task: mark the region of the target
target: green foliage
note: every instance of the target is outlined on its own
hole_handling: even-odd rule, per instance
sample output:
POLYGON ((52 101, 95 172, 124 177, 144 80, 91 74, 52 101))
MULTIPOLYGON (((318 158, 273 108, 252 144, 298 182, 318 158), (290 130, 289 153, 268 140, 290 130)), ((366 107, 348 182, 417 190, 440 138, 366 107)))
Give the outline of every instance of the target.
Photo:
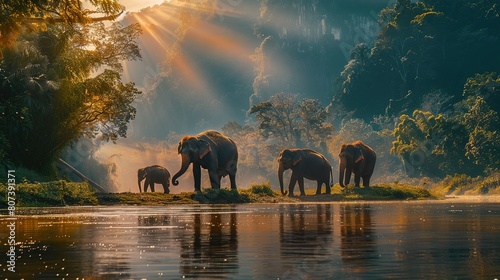
POLYGON ((117 17, 123 10, 122 6, 115 0, 96 0, 90 1, 90 6, 79 0, 57 1, 42 1, 27 0, 23 1, 2 1, 1 7, 3 12, 0 15, 0 45, 12 43, 15 39, 16 35, 23 29, 28 30, 44 30, 52 23, 63 23, 68 25, 83 24, 98 21, 111 20, 117 17), (97 13, 104 14, 104 17, 92 17, 97 13), (88 9, 92 7, 96 10, 88 9), (85 5, 86 9, 82 8, 85 5))
POLYGON ((412 117, 405 115, 401 115, 399 123, 393 132, 396 139, 393 143, 391 152, 401 157, 407 174, 412 177, 428 176, 431 177, 443 177, 447 174, 458 172, 465 172, 476 173, 481 171, 480 167, 474 166, 463 151, 467 141, 467 131, 463 125, 454 118, 447 118, 442 115, 434 116, 432 113, 415 110, 412 117))
MULTIPOLYGON (((421 97, 436 89, 458 98, 461 87, 470 76, 487 71, 499 70, 500 60, 495 45, 500 43, 500 21, 498 17, 498 5, 493 1, 480 1, 473 4, 469 1, 454 1, 452 6, 445 1, 424 0, 422 1, 397 1, 394 6, 384 9, 380 15, 381 29, 376 40, 368 51, 365 44, 358 45, 352 50, 351 60, 344 68, 339 81, 339 87, 336 91, 334 100, 345 106, 348 111, 355 111, 355 116, 368 120, 373 116, 386 112, 397 116, 402 112, 411 112, 419 108, 421 97)), ((490 79, 490 85, 494 83, 494 79, 490 79)), ((455 98, 455 102, 460 100, 455 98)))
POLYGON ((275 196, 275 192, 271 189, 270 184, 269 182, 266 183, 254 185, 251 186, 251 192, 254 194, 265 196, 271 196, 271 197, 275 196))
POLYGON ((499 112, 492 108, 498 108, 497 103, 492 103, 499 101, 500 94, 496 88, 500 78, 494 73, 486 73, 481 75, 476 75, 468 80, 464 87, 464 100, 457 102, 454 106, 455 110, 445 115, 440 114, 436 116, 432 113, 419 110, 414 111, 412 117, 404 114, 400 116, 399 122, 393 133, 396 139, 393 143, 391 152, 401 157, 405 166, 407 174, 411 176, 433 176, 443 177, 449 174, 461 173, 476 176, 488 170, 493 170, 500 166, 500 138, 498 134, 500 123, 499 112))
POLYGON ((15 170, 16 181, 18 182, 29 183, 33 183, 46 182, 51 181, 49 176, 46 175, 28 168, 21 167, 17 167, 12 169, 15 170))
MULTIPOLYGON (((52 182, 38 183, 17 183, 15 191, 16 205, 21 207, 40 206, 54 206, 77 205, 93 205, 97 204, 97 199, 95 195, 95 191, 86 183, 81 183, 61 181, 50 181, 52 182)), ((5 208, 7 205, 6 199, 7 195, 7 186, 0 183, 0 207, 5 208)))
POLYGON ((356 188, 352 185, 347 186, 343 191, 346 200, 351 200, 399 200, 428 199, 432 199, 433 197, 431 193, 425 188, 399 184, 380 184, 368 187, 360 188, 356 188))
POLYGON ((139 50, 134 40, 141 32, 137 25, 122 27, 117 24, 106 26, 101 23, 70 27, 64 26, 48 26, 47 30, 36 34, 23 34, 12 46, 3 46, 1 50, 3 56, 0 60, 0 97, 2 104, 0 111, 2 118, 0 122, 0 141, 8 141, 0 153, 10 162, 18 166, 23 166, 40 171, 50 168, 51 164, 68 145, 82 136, 97 137, 107 141, 126 136, 127 125, 135 116, 135 108, 131 105, 139 92, 132 83, 123 84, 120 76, 122 60, 131 60, 140 58, 139 50))
MULTIPOLYGON (((227 204, 242 203, 246 203, 250 202, 249 196, 245 193, 241 193, 237 190, 231 190, 221 189, 217 190, 211 189, 207 189, 203 191, 204 198, 199 200, 205 203, 216 204, 227 204)), ((193 198, 197 200, 197 195, 193 198)))
POLYGON ((255 115, 259 125, 259 130, 264 139, 273 139, 278 141, 295 147, 316 146, 322 141, 333 134, 333 126, 327 122, 328 114, 317 100, 309 99, 298 100, 298 95, 294 95, 285 93, 278 93, 269 100, 255 105, 250 109, 249 113, 255 115))

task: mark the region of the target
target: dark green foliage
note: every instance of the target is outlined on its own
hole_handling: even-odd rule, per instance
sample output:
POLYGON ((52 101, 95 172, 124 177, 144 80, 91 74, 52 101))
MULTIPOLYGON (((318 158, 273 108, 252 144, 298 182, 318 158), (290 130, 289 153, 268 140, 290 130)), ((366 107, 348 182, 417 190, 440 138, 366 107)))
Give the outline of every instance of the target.
POLYGON ((408 114, 419 107, 422 97, 428 92, 438 89, 455 97, 454 102, 459 101, 459 93, 467 78, 475 74, 499 70, 500 60, 496 46, 500 41, 500 29, 499 6, 492 1, 480 1, 473 4, 469 1, 439 1, 425 0, 416 2, 410 1, 398 1, 393 7, 384 9, 380 15, 381 31, 370 49, 364 44, 356 46, 352 51, 351 60, 345 67, 340 79, 339 89, 333 100, 346 106, 349 111, 354 110, 357 117, 368 119, 375 115, 387 113, 397 115, 403 111, 408 114))
POLYGON ((427 189, 420 187, 416 187, 407 185, 393 184, 380 184, 378 185, 361 188, 357 188, 352 185, 347 186, 343 191, 346 200, 402 200, 425 199, 432 199, 433 197, 431 193, 427 189))
POLYGON ((248 195, 244 193, 239 193, 238 190, 228 190, 224 189, 216 190, 212 189, 208 189, 203 192, 204 199, 196 199, 199 194, 195 194, 194 199, 199 201, 203 203, 218 204, 246 203, 250 202, 248 195))
POLYGON ((399 123, 393 132, 396 139, 393 143, 392 152, 402 157, 408 175, 418 177, 418 176, 443 177, 449 174, 461 173, 472 175, 481 175, 484 171, 497 169, 500 164, 500 138, 498 134, 500 123, 498 112, 493 109, 499 106, 495 103, 490 102, 498 99, 499 93, 495 88, 500 78, 493 74, 484 74, 469 78, 464 88, 464 100, 455 104, 455 110, 446 115, 440 114, 436 116, 431 113, 418 110, 414 111, 412 117, 404 114, 400 117, 399 123))
POLYGON ((60 26, 49 26, 47 31, 36 34, 25 34, 19 37, 14 45, 2 47, 0 51, 3 55, 0 61, 0 116, 0 143, 4 143, 0 149, 0 157, 15 165, 49 173, 53 162, 68 145, 83 136, 100 138, 106 141, 114 141, 120 137, 126 137, 127 124, 135 117, 135 108, 130 106, 139 92, 132 83, 124 84, 121 80, 121 60, 140 58, 139 50, 133 41, 141 31, 137 26, 122 27, 115 24, 106 28, 102 23, 71 29, 60 26), (96 74, 97 69, 103 70, 96 74))
POLYGON ((273 190, 271 188, 269 183, 263 183, 265 184, 252 185, 251 190, 252 193, 264 196, 271 196, 271 197, 275 196, 275 194, 273 190))

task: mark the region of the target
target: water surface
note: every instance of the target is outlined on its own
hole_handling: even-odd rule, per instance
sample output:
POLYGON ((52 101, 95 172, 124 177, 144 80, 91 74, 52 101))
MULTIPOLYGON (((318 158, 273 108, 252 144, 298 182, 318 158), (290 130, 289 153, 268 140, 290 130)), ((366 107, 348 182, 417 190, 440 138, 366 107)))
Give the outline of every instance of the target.
MULTIPOLYGON (((325 204, 286 204, 217 206, 191 205, 160 207, 97 207, 31 208, 17 211, 16 230, 16 273, 7 270, 7 256, 0 257, 0 279, 77 279, 178 279, 189 278, 212 279, 394 279, 408 278, 421 279, 494 279, 500 277, 500 203, 455 202, 442 202, 341 203, 325 204)), ((9 221, 5 215, 0 217, 1 252, 6 252, 9 221)))

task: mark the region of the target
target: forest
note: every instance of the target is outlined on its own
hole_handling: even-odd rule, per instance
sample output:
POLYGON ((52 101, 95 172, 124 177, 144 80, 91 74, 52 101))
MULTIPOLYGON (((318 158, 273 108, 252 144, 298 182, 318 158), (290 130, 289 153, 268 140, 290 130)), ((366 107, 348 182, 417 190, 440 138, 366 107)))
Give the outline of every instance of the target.
MULTIPOLYGON (((42 2, 32 1, 2 3, 2 10, 9 11, 0 15, 0 163, 7 168, 24 168, 41 177, 54 179, 59 176, 55 164, 58 158, 71 156, 71 148, 84 138, 135 146, 136 142, 151 143, 150 147, 164 146, 176 156, 176 145, 182 135, 195 134, 207 129, 217 129, 234 139, 240 152, 239 176, 276 181, 276 159, 281 149, 289 147, 308 147, 323 153, 335 168, 340 145, 362 139, 378 153, 375 182, 394 182, 407 181, 419 185, 459 178, 461 182, 486 181, 484 194, 500 185, 500 86, 500 7, 495 0, 468 1, 464 0, 380 1, 292 1, 264 0, 253 3, 229 1, 172 1, 123 15, 121 6, 114 0, 92 1, 95 10, 82 9, 79 0, 42 2), (160 45, 157 38, 166 38, 160 45)), ((88 150, 88 160, 94 162, 92 155, 99 147, 88 150)), ((104 172, 114 169, 101 162, 104 172)))

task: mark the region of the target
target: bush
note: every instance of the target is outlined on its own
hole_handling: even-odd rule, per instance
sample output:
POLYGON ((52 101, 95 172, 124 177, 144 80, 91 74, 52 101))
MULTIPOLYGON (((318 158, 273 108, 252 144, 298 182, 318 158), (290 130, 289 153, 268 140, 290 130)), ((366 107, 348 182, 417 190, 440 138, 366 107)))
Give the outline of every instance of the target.
MULTIPOLYGON (((244 193, 239 194, 238 190, 231 190, 221 189, 217 190, 213 189, 205 189, 204 192, 204 196, 208 203, 219 204, 227 204, 242 203, 246 203, 250 202, 248 195, 244 193)), ((199 200, 196 195, 195 195, 194 199, 199 200)))
POLYGON ((422 187, 415 187, 407 185, 397 184, 379 184, 374 186, 360 188, 356 188, 352 185, 347 186, 344 190, 345 196, 346 199, 351 200, 363 199, 370 200, 391 200, 414 199, 428 199, 433 197, 431 193, 426 189, 422 187))
POLYGON ((456 174, 453 176, 447 176, 440 182, 435 186, 434 191, 443 195, 473 195, 496 194, 500 193, 500 171, 496 171, 485 177, 478 176, 474 178, 464 174, 456 174))
POLYGON ((265 196, 271 196, 271 197, 275 196, 275 192, 272 190, 269 182, 265 183, 264 183, 256 185, 252 185, 250 191, 254 194, 265 196))

